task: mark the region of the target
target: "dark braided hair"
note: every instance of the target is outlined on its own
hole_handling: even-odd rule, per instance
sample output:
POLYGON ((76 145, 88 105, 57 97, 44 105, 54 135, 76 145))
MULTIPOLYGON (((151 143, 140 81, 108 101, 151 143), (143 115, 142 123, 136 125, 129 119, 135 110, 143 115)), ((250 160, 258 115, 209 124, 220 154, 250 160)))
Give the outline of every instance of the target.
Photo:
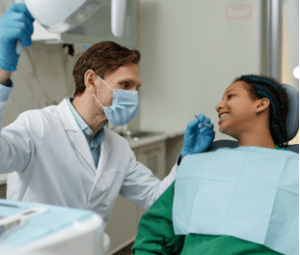
POLYGON ((233 82, 242 81, 246 82, 250 86, 247 86, 251 96, 255 99, 268 98, 270 102, 270 129, 272 137, 276 145, 283 147, 287 145, 287 131, 286 122, 288 111, 288 103, 289 103, 286 91, 280 84, 279 82, 272 78, 264 76, 252 75, 244 75, 237 78, 233 82))

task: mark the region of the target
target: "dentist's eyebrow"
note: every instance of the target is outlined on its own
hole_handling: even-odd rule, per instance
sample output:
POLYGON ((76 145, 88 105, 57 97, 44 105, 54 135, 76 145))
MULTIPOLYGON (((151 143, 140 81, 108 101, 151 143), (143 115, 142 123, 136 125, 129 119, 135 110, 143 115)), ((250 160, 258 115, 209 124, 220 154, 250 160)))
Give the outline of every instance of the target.
MULTIPOLYGON (((135 80, 129 78, 129 79, 120 80, 118 83, 118 84, 129 83, 130 85, 135 84, 135 80)), ((138 87, 142 86, 140 85, 142 84, 138 84, 138 87)))

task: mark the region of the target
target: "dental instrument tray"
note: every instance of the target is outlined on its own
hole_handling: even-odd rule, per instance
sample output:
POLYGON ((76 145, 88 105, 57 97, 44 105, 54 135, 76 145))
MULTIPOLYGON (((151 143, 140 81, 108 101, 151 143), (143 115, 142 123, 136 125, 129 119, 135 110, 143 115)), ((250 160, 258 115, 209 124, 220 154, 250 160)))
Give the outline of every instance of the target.
POLYGON ((90 211, 69 208, 40 204, 35 204, 11 201, 0 198, 0 254, 8 255, 43 254, 70 254, 74 255, 79 254, 105 254, 108 249, 109 243, 109 238, 104 232, 104 227, 102 218, 96 214, 90 211))

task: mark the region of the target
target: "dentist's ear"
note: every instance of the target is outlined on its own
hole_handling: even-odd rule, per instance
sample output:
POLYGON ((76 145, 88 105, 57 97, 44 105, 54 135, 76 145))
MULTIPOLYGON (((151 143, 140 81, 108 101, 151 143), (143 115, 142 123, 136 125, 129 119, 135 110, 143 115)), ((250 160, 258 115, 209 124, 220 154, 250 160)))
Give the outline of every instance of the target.
POLYGON ((94 92, 96 88, 95 85, 95 79, 97 76, 95 72, 93 70, 89 69, 85 72, 84 77, 84 84, 87 90, 92 90, 92 92, 94 92))
POLYGON ((257 114, 261 113, 270 107, 270 100, 267 98, 261 98, 263 99, 259 99, 257 100, 256 111, 257 114))

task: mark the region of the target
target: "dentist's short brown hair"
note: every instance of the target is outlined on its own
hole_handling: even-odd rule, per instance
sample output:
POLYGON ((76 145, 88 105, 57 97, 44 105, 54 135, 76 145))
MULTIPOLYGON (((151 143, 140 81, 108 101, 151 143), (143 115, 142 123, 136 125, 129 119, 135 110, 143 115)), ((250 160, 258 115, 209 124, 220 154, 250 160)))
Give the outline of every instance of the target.
POLYGON ((140 52, 137 50, 131 50, 118 44, 113 42, 108 41, 106 42, 102 42, 95 44, 89 48, 87 50, 79 59, 76 63, 73 69, 73 75, 75 83, 75 90, 74 97, 83 94, 85 90, 84 77, 86 71, 90 69, 97 73, 104 80, 106 75, 118 69, 119 67, 130 64, 138 64, 140 60, 140 52))

